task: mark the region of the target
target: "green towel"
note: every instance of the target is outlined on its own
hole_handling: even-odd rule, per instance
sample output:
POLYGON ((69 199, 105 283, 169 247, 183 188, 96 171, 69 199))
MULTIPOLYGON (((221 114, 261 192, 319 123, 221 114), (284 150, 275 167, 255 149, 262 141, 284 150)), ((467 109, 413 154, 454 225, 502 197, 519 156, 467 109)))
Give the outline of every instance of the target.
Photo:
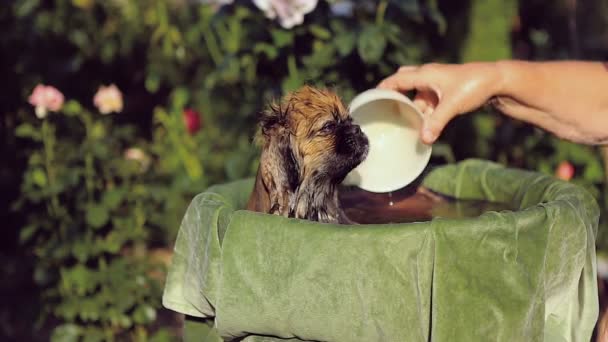
POLYGON ((424 185, 437 192, 460 199, 496 201, 509 204, 518 211, 488 212, 476 218, 436 218, 429 222, 377 225, 343 226, 290 219, 242 210, 253 186, 253 179, 213 187, 196 197, 188 208, 179 232, 163 298, 163 306, 191 317, 185 325, 186 340, 214 341, 242 337, 244 341, 279 341, 279 338, 320 341, 589 341, 598 315, 595 246, 599 210, 592 196, 580 187, 537 173, 505 168, 497 164, 478 160, 470 160, 435 169, 424 180, 424 185))

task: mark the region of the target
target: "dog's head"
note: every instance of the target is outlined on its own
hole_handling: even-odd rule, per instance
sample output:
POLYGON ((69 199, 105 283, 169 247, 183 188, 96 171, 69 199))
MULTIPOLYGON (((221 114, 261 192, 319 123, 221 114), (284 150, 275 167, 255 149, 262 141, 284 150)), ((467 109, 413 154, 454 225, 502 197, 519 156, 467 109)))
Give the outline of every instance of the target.
POLYGON ((260 118, 261 136, 263 151, 261 161, 262 175, 272 199, 272 192, 277 193, 275 202, 271 207, 283 214, 290 200, 292 209, 301 194, 297 194, 303 185, 314 189, 305 189, 307 193, 325 191, 322 187, 340 184, 348 173, 366 158, 369 147, 368 139, 358 125, 354 124, 345 107, 337 95, 329 90, 305 86, 286 96, 281 101, 270 105, 260 118), (283 193, 296 193, 296 198, 281 198, 283 193))

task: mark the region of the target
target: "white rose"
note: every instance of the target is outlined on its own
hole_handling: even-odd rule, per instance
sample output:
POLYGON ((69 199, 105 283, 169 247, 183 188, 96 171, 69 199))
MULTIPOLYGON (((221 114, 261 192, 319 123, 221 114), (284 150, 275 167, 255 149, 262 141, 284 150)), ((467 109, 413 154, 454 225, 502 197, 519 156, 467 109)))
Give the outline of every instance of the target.
POLYGON ((318 0, 253 0, 254 4, 265 13, 266 17, 270 19, 274 19, 278 17, 280 25, 284 28, 289 29, 304 22, 304 15, 313 11, 317 4, 318 0))

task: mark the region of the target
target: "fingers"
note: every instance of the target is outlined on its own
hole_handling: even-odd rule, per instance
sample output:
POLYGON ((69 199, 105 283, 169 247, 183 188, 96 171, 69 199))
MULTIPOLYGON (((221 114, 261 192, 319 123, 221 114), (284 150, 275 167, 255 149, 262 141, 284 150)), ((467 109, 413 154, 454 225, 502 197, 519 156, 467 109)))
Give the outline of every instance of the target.
POLYGON ((458 114, 457 107, 453 103, 444 101, 439 103, 435 110, 425 113, 425 116, 421 133, 421 138, 425 144, 431 144, 435 142, 449 121, 458 114))
POLYGON ((416 107, 424 114, 428 114, 434 110, 437 106, 438 102, 438 98, 436 94, 431 91, 419 91, 416 95, 413 102, 416 107))
POLYGON ((422 67, 418 66, 403 66, 394 74, 386 78, 378 84, 378 88, 389 89, 404 92, 414 90, 418 91, 414 100, 414 105, 423 113, 425 117, 421 133, 421 137, 424 143, 429 144, 434 143, 447 124, 458 113, 454 110, 458 107, 451 103, 451 99, 447 98, 442 98, 442 93, 440 85, 438 70, 434 64, 422 67))
POLYGON ((405 92, 416 89, 415 77, 414 76, 416 72, 414 68, 413 70, 400 72, 401 71, 386 78, 378 84, 377 88, 396 90, 401 92, 405 92))
POLYGON ((395 90, 402 92, 406 92, 412 90, 420 90, 419 87, 424 87, 425 82, 419 82, 420 75, 419 71, 421 67, 416 65, 414 66, 401 66, 396 73, 386 78, 378 84, 378 88, 381 88, 395 90))
POLYGON ((438 75, 434 69, 427 66, 401 66, 397 72, 380 82, 377 87, 379 88, 395 90, 403 93, 414 90, 421 91, 432 91, 436 94, 438 98, 441 98, 441 90, 436 80, 438 75))

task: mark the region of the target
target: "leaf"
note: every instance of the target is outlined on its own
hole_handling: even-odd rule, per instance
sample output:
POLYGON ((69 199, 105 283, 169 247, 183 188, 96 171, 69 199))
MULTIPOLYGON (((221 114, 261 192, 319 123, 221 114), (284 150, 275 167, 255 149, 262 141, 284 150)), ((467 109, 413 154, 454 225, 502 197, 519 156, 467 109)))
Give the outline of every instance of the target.
POLYGON ((39 227, 35 224, 31 224, 22 228, 19 233, 19 241, 22 243, 27 242, 35 233, 38 229, 39 227))
POLYGON ((102 196, 102 200, 101 200, 105 207, 106 207, 110 210, 116 209, 121 203, 125 195, 125 193, 124 189, 122 189, 116 188, 118 189, 113 189, 105 191, 102 196))
POLYGON ((591 182, 596 182, 598 183, 603 181, 604 180, 604 176, 602 167, 600 163, 595 160, 593 160, 588 163, 584 170, 583 174, 583 178, 588 181, 591 182))
POLYGON ((32 140, 39 141, 41 140, 41 136, 39 131, 37 131, 35 127, 28 123, 24 123, 16 127, 15 134, 16 136, 22 138, 31 138, 32 140))
POLYGON ((74 324, 68 324, 64 324, 59 326, 54 329, 51 338, 51 342, 77 342, 82 333, 82 328, 74 324))
POLYGON ((346 32, 337 36, 334 42, 338 52, 342 58, 352 52, 356 44, 356 36, 354 32, 346 32))
MULTIPOLYGON (((313 52, 311 55, 303 57, 303 63, 308 67, 310 71, 319 71, 327 67, 331 67, 334 64, 336 48, 333 44, 320 41, 316 40, 313 44, 313 52)), ((312 77, 310 74, 307 76, 312 77)))
POLYGON ((441 157, 445 159, 447 163, 455 163, 456 161, 452 148, 449 144, 441 143, 435 143, 433 146, 432 155, 436 157, 441 157))
POLYGON ((293 42, 293 34, 291 31, 280 29, 274 29, 270 31, 272 32, 271 33, 274 45, 278 48, 281 48, 292 44, 293 42))
POLYGON ((438 32, 443 35, 446 31, 447 27, 447 22, 443 15, 436 9, 431 9, 429 12, 429 17, 431 20, 437 27, 438 32))
POLYGON ((125 241, 124 234, 119 234, 117 230, 113 230, 115 231, 112 231, 107 235, 103 241, 102 245, 104 250, 111 253, 117 253, 120 249, 125 241))
POLYGON ((15 13, 18 18, 23 17, 24 17, 31 14, 39 5, 40 0, 23 0, 25 1, 16 2, 14 5, 15 9, 15 13))
POLYGON ((83 342, 101 342, 106 340, 106 336, 102 328, 90 327, 89 326, 85 332, 84 331, 83 338, 83 342))
POLYGON ((63 113, 69 116, 75 116, 81 113, 82 111, 82 107, 79 102, 78 102, 74 100, 68 100, 64 105, 62 109, 63 113))
POLYGON ((120 315, 118 319, 118 324, 124 328, 129 328, 133 323, 130 317, 126 315, 122 314, 124 315, 120 315))
POLYGON ((156 311, 152 306, 143 304, 145 305, 138 306, 134 312, 132 316, 133 319, 135 323, 140 324, 145 324, 154 321, 156 318, 156 311))
POLYGON ((91 137, 94 139, 100 139, 106 136, 106 131, 104 125, 100 122, 95 122, 92 127, 91 132, 91 137))
POLYGON ((156 93, 160 87, 160 77, 158 74, 154 73, 149 73, 146 78, 145 81, 145 87, 148 92, 152 93, 156 93))
POLYGON ((493 116, 485 114, 479 114, 474 117, 473 123, 480 137, 485 139, 489 139, 495 136, 495 121, 493 116))
POLYGON ((296 74, 297 75, 290 75, 286 78, 283 81, 281 85, 282 87, 283 92, 286 93, 294 90, 298 88, 303 84, 303 80, 296 74))
POLYGON ((421 14, 421 8, 418 0, 391 0, 391 3, 400 8, 402 12, 403 12, 407 15, 412 16, 421 14))
POLYGON ((97 240, 93 240, 93 233, 89 231, 83 236, 77 240, 73 241, 71 248, 71 252, 74 257, 83 264, 91 257, 100 254, 100 245, 96 244, 97 240))
POLYGON ((313 24, 309 26, 309 31, 316 37, 322 40, 326 40, 330 39, 332 35, 330 31, 327 29, 319 25, 313 24))
POLYGON ((75 291, 79 295, 85 295, 87 292, 95 287, 97 283, 94 276, 94 271, 89 269, 81 263, 69 269, 61 269, 61 273, 63 282, 68 289, 75 291))
POLYGON ((368 25, 363 30, 358 40, 358 52, 362 60, 367 63, 370 64, 378 62, 381 58, 384 52, 386 45, 386 39, 379 27, 368 25))
POLYGON ((37 168, 33 170, 31 175, 33 183, 38 186, 42 188, 46 186, 47 184, 47 177, 45 171, 40 168, 37 168))
POLYGON ((109 215, 108 211, 104 206, 98 205, 91 205, 87 208, 86 217, 86 222, 94 228, 99 228, 103 226, 107 223, 109 219, 109 215))
MULTIPOLYGON (((166 328, 160 328, 159 330, 155 332, 149 340, 151 342, 169 342, 174 340, 174 338, 170 331, 166 328)), ((201 340, 207 341, 209 339, 202 338, 201 340)))
POLYGON ((171 99, 172 107, 178 111, 180 111, 179 112, 181 116, 181 110, 186 107, 186 105, 190 98, 189 93, 187 89, 183 87, 178 87, 173 91, 171 95, 171 99))
POLYGON ((278 56, 278 49, 274 46, 270 44, 266 43, 257 43, 254 48, 253 51, 258 54, 265 54, 268 59, 273 60, 278 56))

